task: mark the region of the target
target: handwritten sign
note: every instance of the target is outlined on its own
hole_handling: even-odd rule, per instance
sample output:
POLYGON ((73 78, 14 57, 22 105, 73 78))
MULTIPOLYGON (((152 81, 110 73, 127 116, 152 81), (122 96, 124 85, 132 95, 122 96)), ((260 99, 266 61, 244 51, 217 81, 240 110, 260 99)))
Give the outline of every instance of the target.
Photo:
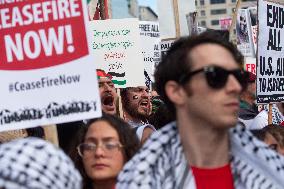
POLYGON ((258 50, 257 77, 257 101, 260 103, 264 103, 277 102, 284 101, 284 59, 283 50, 284 42, 283 44, 284 32, 284 20, 282 19, 284 14, 284 6, 277 4, 260 0, 258 5, 259 25, 258 50))
POLYGON ((142 47, 142 52, 144 63, 145 70, 149 76, 151 81, 155 81, 153 76, 155 67, 160 61, 160 48, 159 44, 160 42, 160 38, 159 27, 158 22, 142 21, 139 22, 140 36, 142 42, 143 40, 142 47))
POLYGON ((44 0, 46 1, 39 0, 27 1, 19 0, 17 1, 1 1, 0 6, 0 46, 1 50, 0 57, 0 86, 1 92, 0 115, 0 131, 10 130, 72 121, 96 117, 101 115, 100 99, 98 95, 98 88, 95 73, 95 64, 89 54, 88 40, 86 22, 88 18, 87 11, 84 5, 84 0, 76 1, 70 0, 62 1, 44 0))
POLYGON ((140 86, 145 86, 144 69, 144 64, 142 55, 141 51, 141 47, 139 29, 139 23, 137 19, 133 18, 129 19, 115 19, 92 21, 89 22, 89 27, 92 31, 92 40, 90 44, 92 51, 94 59, 98 62, 97 67, 112 75, 114 79, 112 80, 117 88, 133 87, 140 86))

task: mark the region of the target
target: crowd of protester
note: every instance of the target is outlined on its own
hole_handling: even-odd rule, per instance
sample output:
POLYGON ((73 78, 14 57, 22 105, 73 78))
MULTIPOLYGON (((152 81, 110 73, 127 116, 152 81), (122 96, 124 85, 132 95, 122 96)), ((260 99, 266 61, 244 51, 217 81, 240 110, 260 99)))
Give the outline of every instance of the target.
POLYGON ((268 105, 258 109, 256 102, 256 75, 242 70, 244 58, 234 45, 214 31, 208 31, 196 36, 177 40, 157 67, 155 73, 155 85, 150 89, 145 86, 131 87, 120 90, 119 94, 112 81, 111 75, 102 70, 97 70, 97 74, 103 114, 102 117, 70 123, 58 127, 59 145, 64 151, 39 138, 44 138, 42 128, 34 129, 16 137, 6 137, 9 133, 0 133, 0 181, 0 189, 80 189, 134 189, 138 188, 147 189, 172 189, 176 188, 205 189, 262 189, 266 188, 279 189, 284 188, 284 116, 284 107, 282 102, 272 106, 272 125, 268 119, 268 105), (118 108, 121 101, 122 109, 118 108), (14 138, 26 137, 20 140, 14 138))

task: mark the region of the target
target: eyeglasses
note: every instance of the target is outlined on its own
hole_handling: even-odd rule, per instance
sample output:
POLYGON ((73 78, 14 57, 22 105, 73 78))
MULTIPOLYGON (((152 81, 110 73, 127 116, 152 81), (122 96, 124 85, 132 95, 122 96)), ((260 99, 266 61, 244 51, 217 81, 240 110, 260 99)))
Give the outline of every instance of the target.
POLYGON ((214 89, 220 89, 224 87, 225 86, 229 75, 231 74, 235 77, 242 87, 242 90, 245 90, 247 87, 249 75, 249 73, 240 69, 231 70, 227 70, 221 67, 217 66, 208 66, 203 68, 202 68, 184 75, 182 76, 181 77, 179 81, 182 85, 183 84, 189 80, 192 76, 201 72, 204 72, 206 77, 206 80, 209 86, 214 89))
POLYGON ((92 143, 83 143, 77 146, 77 149, 78 153, 81 157, 86 156, 93 155, 97 148, 101 147, 106 153, 110 153, 114 152, 119 149, 124 147, 120 144, 116 142, 106 142, 108 143, 103 143, 100 145, 99 145, 92 143))

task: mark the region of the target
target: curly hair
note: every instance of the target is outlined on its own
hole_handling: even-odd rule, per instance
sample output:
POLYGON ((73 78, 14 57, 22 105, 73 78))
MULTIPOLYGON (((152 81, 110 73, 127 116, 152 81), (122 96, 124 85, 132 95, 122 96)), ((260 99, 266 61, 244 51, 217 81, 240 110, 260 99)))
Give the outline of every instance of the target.
POLYGON ((103 116, 99 118, 92 119, 87 122, 87 124, 81 127, 75 140, 74 139, 73 147, 70 151, 69 154, 72 160, 73 160, 76 167, 80 172, 83 178, 83 189, 88 189, 92 187, 92 185, 93 181, 88 177, 84 169, 84 168, 81 156, 79 156, 78 151, 77 153, 76 147, 80 144, 84 142, 86 134, 90 126, 94 123, 98 121, 105 121, 108 123, 117 131, 119 138, 120 143, 124 146, 123 149, 124 149, 125 161, 126 162, 130 160, 138 150, 140 146, 140 144, 135 132, 130 126, 130 125, 125 122, 121 119, 115 116, 104 114, 103 115, 103 116))

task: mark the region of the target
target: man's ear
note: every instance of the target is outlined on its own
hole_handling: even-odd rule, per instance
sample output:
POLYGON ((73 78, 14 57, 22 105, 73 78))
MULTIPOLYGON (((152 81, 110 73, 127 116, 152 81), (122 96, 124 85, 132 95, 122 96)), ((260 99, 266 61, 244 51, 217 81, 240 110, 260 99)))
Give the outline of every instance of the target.
POLYGON ((186 94, 183 87, 181 85, 174 81, 168 81, 165 86, 165 91, 167 96, 170 100, 171 101, 175 104, 177 105, 181 105, 185 102, 185 98, 183 98, 187 95, 186 94))

